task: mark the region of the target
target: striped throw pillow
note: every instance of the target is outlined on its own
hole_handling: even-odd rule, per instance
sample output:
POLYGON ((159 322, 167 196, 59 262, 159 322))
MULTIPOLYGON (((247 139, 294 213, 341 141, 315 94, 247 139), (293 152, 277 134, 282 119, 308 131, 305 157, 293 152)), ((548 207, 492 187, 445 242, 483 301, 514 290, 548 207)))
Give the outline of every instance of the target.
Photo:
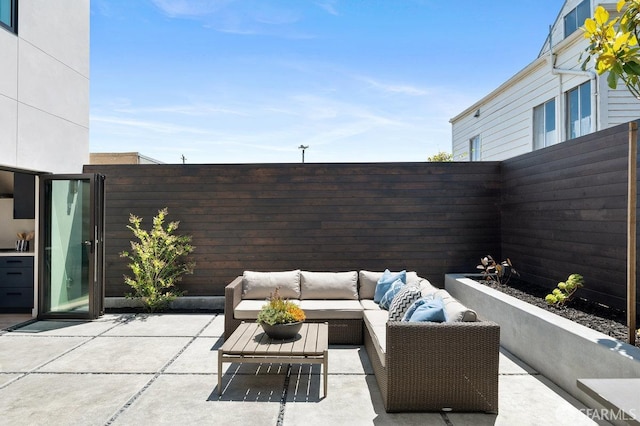
POLYGON ((389 321, 401 321, 407 310, 414 302, 422 297, 420 288, 416 285, 412 284, 408 284, 401 289, 394 297, 389 307, 389 321))

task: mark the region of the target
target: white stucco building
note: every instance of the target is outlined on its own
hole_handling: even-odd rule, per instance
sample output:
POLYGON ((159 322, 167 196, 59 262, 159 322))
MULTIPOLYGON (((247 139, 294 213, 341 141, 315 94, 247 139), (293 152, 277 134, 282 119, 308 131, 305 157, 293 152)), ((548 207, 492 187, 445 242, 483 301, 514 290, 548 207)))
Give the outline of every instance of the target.
POLYGON ((102 248, 102 235, 97 233, 92 216, 94 199, 81 180, 54 181, 56 176, 61 179, 69 174, 78 175, 89 160, 89 74, 90 0, 0 0, 0 315, 22 314, 29 317, 58 309, 61 303, 74 307, 72 298, 81 290, 95 287, 89 280, 79 281, 77 271, 100 276, 84 264, 95 265, 102 248))
POLYGON ((0 0, 0 168, 14 168, 45 172, 66 173, 79 173, 89 159, 89 50, 90 0, 0 0))
POLYGON ((609 89, 605 75, 599 76, 595 73, 593 61, 584 72, 580 67, 586 56, 580 59, 588 43, 581 28, 586 18, 593 16, 593 12, 599 4, 614 14, 616 9, 616 1, 605 2, 596 0, 565 0, 538 57, 522 70, 492 92, 451 119, 452 129, 452 152, 455 161, 502 160, 590 133, 640 118, 640 101, 634 98, 621 82, 616 90, 609 89))

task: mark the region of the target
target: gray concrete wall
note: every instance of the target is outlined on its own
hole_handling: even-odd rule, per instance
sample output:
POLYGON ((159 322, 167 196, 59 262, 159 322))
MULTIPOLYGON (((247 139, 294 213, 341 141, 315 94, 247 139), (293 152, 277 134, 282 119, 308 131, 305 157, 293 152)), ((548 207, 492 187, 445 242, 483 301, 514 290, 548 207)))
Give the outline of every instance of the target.
POLYGON ((469 307, 475 310, 481 318, 493 321, 501 326, 501 345, 580 401, 591 408, 601 408, 598 404, 577 388, 576 381, 583 378, 619 378, 640 377, 640 349, 537 307, 466 278, 470 274, 448 274, 445 278, 445 288, 450 294, 469 307))

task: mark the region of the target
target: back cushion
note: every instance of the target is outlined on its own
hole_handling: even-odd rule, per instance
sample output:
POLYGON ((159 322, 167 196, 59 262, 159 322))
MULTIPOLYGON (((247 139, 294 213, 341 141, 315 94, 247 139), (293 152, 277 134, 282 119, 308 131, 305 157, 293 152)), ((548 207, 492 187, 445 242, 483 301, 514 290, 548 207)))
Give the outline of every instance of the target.
POLYGON ((272 272, 263 272, 245 271, 243 275, 243 299, 267 299, 278 287, 280 296, 287 299, 300 299, 300 270, 292 270, 294 271, 272 272))
POLYGON ((419 286, 421 290, 422 294, 422 296, 431 296, 440 289, 432 285, 429 281, 425 279, 421 279, 419 283, 419 286))
POLYGON ((358 300, 357 281, 358 275, 356 271, 344 272, 315 272, 301 271, 300 275, 301 293, 301 299, 305 300, 314 299, 335 299, 358 300))
MULTIPOLYGON (((376 272, 361 270, 359 273, 359 291, 360 299, 374 299, 375 292, 376 286, 379 280, 382 276, 384 272, 376 272)), ((413 272, 407 272, 406 281, 408 284, 420 280, 416 272, 412 271, 413 272)), ((392 274, 396 274, 399 272, 395 272, 392 274)))
POLYGON ((468 308, 462 304, 445 290, 438 290, 433 295, 434 297, 438 297, 442 299, 444 305, 444 309, 447 322, 456 322, 460 321, 469 322, 473 322, 477 321, 477 316, 476 312, 468 308))

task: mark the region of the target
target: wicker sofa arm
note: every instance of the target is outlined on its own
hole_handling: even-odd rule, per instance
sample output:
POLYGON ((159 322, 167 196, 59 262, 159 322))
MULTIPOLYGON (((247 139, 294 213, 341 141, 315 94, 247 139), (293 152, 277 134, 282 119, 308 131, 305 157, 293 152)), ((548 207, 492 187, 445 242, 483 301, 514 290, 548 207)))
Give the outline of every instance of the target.
POLYGON ((239 325, 241 321, 234 318, 234 311, 236 307, 242 300, 242 276, 239 276, 225 287, 225 306, 224 310, 225 320, 225 331, 224 335, 226 340, 239 325))
POLYGON ((387 323, 385 365, 387 377, 389 411, 421 411, 426 407, 430 410, 451 409, 455 411, 482 411, 496 413, 498 408, 498 370, 500 335, 500 329, 498 324, 486 321, 470 322, 440 323, 425 322, 421 323, 391 322, 387 323))

